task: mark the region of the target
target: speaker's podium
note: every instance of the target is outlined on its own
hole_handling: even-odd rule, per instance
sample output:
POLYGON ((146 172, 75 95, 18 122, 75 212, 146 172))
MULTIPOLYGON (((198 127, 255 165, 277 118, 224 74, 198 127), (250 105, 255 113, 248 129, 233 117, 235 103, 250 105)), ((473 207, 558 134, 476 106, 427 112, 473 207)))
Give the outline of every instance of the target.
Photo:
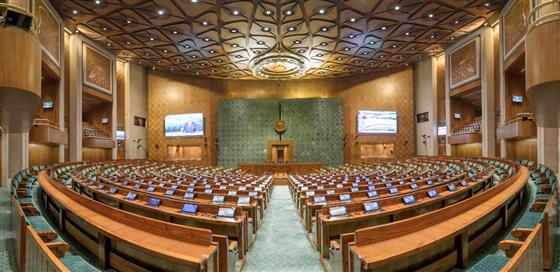
POLYGON ((286 182, 289 174, 304 174, 311 173, 315 170, 324 167, 323 163, 313 162, 295 162, 293 158, 294 150, 294 145, 293 140, 289 139, 283 140, 268 140, 266 152, 267 161, 264 163, 249 163, 239 164, 238 168, 252 174, 260 175, 272 173, 275 177, 275 184, 282 184, 286 182))

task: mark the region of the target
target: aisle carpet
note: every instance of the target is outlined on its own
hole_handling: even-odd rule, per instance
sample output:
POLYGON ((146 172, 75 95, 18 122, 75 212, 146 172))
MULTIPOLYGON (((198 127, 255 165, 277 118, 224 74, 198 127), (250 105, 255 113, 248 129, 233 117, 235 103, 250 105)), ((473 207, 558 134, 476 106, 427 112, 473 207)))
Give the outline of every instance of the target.
POLYGON ((257 238, 248 256, 243 272, 271 271, 294 272, 300 271, 304 272, 323 271, 318 252, 315 251, 309 242, 297 212, 293 204, 289 190, 287 186, 275 186, 270 203, 265 216, 263 224, 258 231, 257 238))

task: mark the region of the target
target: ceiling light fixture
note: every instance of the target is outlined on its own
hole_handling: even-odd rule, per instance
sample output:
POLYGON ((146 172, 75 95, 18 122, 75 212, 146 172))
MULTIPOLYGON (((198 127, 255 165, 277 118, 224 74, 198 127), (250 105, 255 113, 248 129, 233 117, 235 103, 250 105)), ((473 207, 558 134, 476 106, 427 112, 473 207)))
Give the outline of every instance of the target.
POLYGON ((209 24, 208 21, 203 21, 200 23, 204 26, 207 26, 209 24))
POLYGON ((283 51, 276 51, 273 53, 267 54, 257 57, 250 62, 250 66, 254 75, 261 78, 272 79, 290 79, 303 74, 308 69, 308 63, 306 59, 292 53, 283 51))
POLYGON ((301 44, 301 40, 294 40, 293 43, 296 44, 301 44))
POLYGON ((240 11, 238 10, 232 10, 231 14, 235 16, 236 16, 240 15, 240 11))
POLYGON ((269 32, 270 30, 270 28, 268 27, 263 27, 262 30, 264 32, 269 32))
POLYGON ((357 19, 353 17, 349 19, 349 22, 353 23, 357 21, 357 19))
POLYGON ((269 16, 273 14, 273 11, 269 10, 265 10, 264 14, 269 16))
POLYGON ((435 15, 432 13, 428 14, 429 19, 430 18, 433 18, 435 15))
POLYGON ((257 44, 262 45, 266 43, 263 41, 257 41, 257 44))
POLYGON ((382 30, 386 30, 388 28, 386 26, 382 26, 381 29, 382 30))
POLYGON ((326 11, 324 8, 320 8, 318 11, 319 14, 323 14, 327 12, 326 11))
POLYGON ((320 45, 322 46, 326 46, 329 44, 325 42, 321 42, 320 45))
POLYGON ((288 29, 287 30, 291 32, 295 31, 296 29, 296 28, 292 26, 293 27, 288 27, 288 29))
POLYGON ((394 5, 394 10, 395 10, 399 11, 401 8, 401 6, 397 5, 395 7, 394 5))
POLYGON ((164 15, 165 11, 163 9, 159 9, 157 12, 158 15, 164 15))
POLYGON ((231 47, 236 48, 240 45, 233 43, 235 44, 231 44, 231 47))
POLYGON ((288 16, 292 15, 293 13, 294 12, 290 10, 286 10, 285 12, 284 10, 284 14, 288 16))
POLYGON ((72 13, 75 15, 79 13, 79 11, 75 9, 71 11, 73 12, 72 13))

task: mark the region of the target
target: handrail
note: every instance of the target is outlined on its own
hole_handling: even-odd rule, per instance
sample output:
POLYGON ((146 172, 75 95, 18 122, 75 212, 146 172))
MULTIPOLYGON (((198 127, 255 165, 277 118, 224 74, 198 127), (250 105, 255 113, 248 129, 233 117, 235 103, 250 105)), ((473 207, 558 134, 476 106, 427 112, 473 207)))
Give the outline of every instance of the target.
POLYGON ((527 32, 531 31, 535 27, 541 23, 553 17, 558 17, 554 20, 560 20, 560 0, 543 0, 547 1, 539 4, 533 7, 529 13, 527 20, 528 20, 528 28, 527 32), (543 8, 550 6, 550 9, 545 9, 543 8), (546 13, 541 15, 541 12, 546 13))

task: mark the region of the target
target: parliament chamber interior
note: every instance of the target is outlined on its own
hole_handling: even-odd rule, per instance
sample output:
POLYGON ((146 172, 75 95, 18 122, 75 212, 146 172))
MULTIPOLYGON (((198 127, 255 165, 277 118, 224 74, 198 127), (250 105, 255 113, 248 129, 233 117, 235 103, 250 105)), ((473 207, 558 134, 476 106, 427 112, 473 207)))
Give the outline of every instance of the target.
POLYGON ((194 271, 215 272, 512 271, 560 271, 560 234, 558 183, 560 153, 560 0, 0 0, 0 271, 194 271))

